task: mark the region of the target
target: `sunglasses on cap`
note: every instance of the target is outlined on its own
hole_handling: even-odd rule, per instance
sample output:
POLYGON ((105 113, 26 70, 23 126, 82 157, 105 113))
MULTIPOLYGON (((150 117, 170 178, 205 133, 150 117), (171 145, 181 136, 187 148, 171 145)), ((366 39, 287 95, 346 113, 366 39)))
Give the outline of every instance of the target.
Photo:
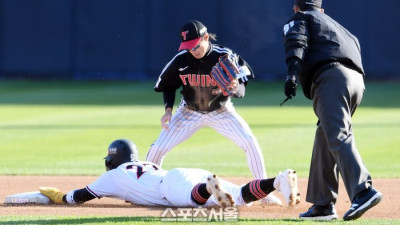
POLYGON ((193 51, 196 51, 199 47, 200 49, 200 42, 198 45, 190 49, 193 51))
POLYGON ((200 44, 204 39, 202 36, 201 39, 198 45, 190 49, 190 50, 195 51, 199 48, 200 48, 200 44))

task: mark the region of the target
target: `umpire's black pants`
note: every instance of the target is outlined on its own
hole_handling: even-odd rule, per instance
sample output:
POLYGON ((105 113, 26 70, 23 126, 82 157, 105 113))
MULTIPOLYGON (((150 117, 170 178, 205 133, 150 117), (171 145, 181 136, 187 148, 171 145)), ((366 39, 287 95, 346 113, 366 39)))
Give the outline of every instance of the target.
POLYGON ((362 160, 355 143, 352 127, 352 122, 351 118, 357 107, 361 102, 365 88, 362 74, 338 64, 334 67, 324 71, 317 77, 312 86, 311 90, 314 111, 319 120, 318 126, 316 132, 311 162, 306 201, 315 204, 322 205, 326 205, 331 202, 336 203, 338 191, 338 176, 340 172, 350 200, 357 194, 372 184, 370 175, 362 160))

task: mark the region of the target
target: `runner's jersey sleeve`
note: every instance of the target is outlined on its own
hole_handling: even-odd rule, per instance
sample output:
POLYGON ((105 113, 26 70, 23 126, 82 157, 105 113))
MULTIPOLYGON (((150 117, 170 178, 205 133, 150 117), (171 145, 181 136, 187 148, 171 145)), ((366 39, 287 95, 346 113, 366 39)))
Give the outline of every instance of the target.
POLYGON ((138 162, 131 162, 125 163, 116 168, 105 173, 94 182, 87 186, 87 190, 92 194, 98 198, 105 197, 111 197, 127 201, 138 204, 151 206, 160 205, 170 206, 170 204, 159 191, 159 186, 167 172, 167 171, 161 169, 156 165, 150 162, 136 161, 138 162))

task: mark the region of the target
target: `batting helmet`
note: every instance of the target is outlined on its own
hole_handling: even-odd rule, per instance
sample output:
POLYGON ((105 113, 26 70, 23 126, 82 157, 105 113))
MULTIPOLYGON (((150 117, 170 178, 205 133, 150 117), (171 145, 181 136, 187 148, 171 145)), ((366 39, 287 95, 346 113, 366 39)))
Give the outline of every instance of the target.
POLYGON ((126 162, 137 161, 138 161, 138 149, 134 142, 130 140, 126 139, 119 139, 114 141, 109 145, 108 150, 108 155, 104 158, 105 160, 105 166, 107 171, 110 170, 117 168, 120 165, 126 162))

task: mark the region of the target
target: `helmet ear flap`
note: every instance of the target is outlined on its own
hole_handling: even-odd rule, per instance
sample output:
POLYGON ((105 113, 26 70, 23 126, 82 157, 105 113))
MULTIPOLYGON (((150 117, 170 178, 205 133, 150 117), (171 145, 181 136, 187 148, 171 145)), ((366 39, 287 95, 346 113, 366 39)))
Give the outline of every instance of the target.
POLYGON ((108 171, 112 169, 113 169, 111 163, 112 160, 106 159, 105 158, 105 163, 106 171, 108 171))

